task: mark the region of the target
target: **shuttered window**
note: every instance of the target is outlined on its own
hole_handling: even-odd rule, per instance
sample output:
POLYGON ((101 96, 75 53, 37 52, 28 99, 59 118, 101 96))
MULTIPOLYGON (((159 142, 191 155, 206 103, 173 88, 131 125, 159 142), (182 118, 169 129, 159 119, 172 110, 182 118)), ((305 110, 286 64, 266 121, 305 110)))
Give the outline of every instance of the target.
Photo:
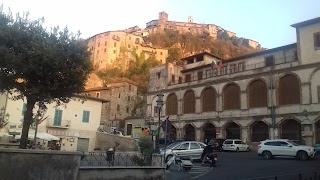
POLYGON ((176 94, 171 94, 167 97, 166 104, 166 114, 169 115, 177 115, 178 105, 177 97, 176 94))
POLYGON ((184 114, 193 113, 195 113, 195 95, 193 91, 190 90, 186 92, 184 96, 184 114))
POLYGON ((293 75, 286 75, 280 79, 278 90, 278 99, 279 105, 300 104, 300 84, 298 79, 293 75))
POLYGON ((55 109, 55 112, 53 125, 56 126, 61 126, 62 116, 63 111, 58 109, 55 109))
POLYGON ((227 110, 240 109, 240 91, 239 87, 234 84, 229 84, 224 88, 223 93, 224 110, 227 110))
POLYGON ((82 122, 87 123, 89 123, 90 113, 90 111, 84 111, 86 110, 83 111, 82 122))
POLYGON ((256 80, 252 82, 251 82, 249 86, 249 106, 250 108, 261 107, 266 107, 267 105, 267 86, 265 82, 261 80, 256 80))
POLYGON ((216 94, 215 90, 211 87, 207 87, 209 88, 205 88, 202 93, 201 97, 202 103, 202 112, 204 112, 215 111, 216 109, 216 94))

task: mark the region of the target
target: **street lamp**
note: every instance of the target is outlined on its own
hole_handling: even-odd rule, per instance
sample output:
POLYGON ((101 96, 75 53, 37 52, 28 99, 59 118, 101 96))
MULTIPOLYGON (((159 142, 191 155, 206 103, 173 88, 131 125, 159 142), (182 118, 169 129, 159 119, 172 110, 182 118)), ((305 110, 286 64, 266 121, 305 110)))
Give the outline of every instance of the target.
POLYGON ((157 94, 158 99, 157 99, 156 103, 157 101, 158 115, 158 119, 159 117, 158 122, 159 126, 158 124, 158 130, 157 130, 158 132, 156 138, 157 150, 159 150, 159 142, 160 126, 160 114, 162 109, 163 103, 163 96, 165 95, 161 94, 157 94))

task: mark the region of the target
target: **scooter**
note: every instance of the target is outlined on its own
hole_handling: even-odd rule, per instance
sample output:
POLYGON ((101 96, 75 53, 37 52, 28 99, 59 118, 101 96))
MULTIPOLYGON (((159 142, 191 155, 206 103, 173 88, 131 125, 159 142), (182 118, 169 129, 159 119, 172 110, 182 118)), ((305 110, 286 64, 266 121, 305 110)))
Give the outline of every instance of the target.
POLYGON ((178 150, 172 150, 172 152, 173 156, 170 158, 166 164, 166 169, 168 170, 173 163, 176 166, 178 166, 178 171, 180 171, 181 167, 185 170, 187 171, 191 170, 192 166, 193 168, 192 158, 189 156, 183 156, 177 155, 178 150))
POLYGON ((204 156, 205 160, 204 158, 204 163, 210 164, 213 168, 215 166, 218 160, 217 155, 216 153, 209 153, 205 158, 204 156))

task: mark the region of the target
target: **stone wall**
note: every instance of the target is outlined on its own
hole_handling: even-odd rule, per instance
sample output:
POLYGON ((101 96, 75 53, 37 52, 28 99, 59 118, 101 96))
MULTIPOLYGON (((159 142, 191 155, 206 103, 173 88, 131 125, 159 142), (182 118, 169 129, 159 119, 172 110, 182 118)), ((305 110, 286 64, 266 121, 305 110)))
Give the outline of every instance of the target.
POLYGON ((107 150, 110 148, 112 148, 116 147, 116 151, 137 151, 138 149, 138 141, 132 138, 119 136, 115 135, 108 134, 104 133, 97 132, 96 139, 96 150, 106 151, 107 150))
POLYGON ((80 153, 74 152, 47 151, 43 151, 24 149, 0 149, 0 171, 1 179, 4 180, 53 180, 57 179, 62 180, 76 180, 80 163, 80 153))
POLYGON ((95 180, 121 180, 125 179, 136 180, 160 180, 164 179, 164 173, 165 169, 164 168, 154 167, 105 167, 80 167, 79 169, 78 180, 88 180, 86 179, 95 180))

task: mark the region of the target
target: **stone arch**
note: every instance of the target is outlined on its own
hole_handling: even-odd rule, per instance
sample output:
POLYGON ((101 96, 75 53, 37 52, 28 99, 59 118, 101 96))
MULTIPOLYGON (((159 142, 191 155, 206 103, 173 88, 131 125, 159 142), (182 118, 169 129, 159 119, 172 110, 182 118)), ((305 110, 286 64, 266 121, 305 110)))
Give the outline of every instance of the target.
POLYGON ((265 80, 258 78, 260 79, 255 79, 251 81, 250 82, 247 87, 248 107, 251 108, 267 107, 268 103, 268 87, 266 82, 265 81, 265 80))
POLYGON ((214 87, 210 86, 206 87, 201 91, 201 108, 202 112, 205 112, 216 111, 217 93, 214 87))
POLYGON ((169 137, 170 139, 175 141, 177 138, 177 129, 175 125, 171 124, 169 135, 169 137))
POLYGON ((250 127, 251 133, 251 142, 259 142, 264 140, 269 139, 269 125, 263 121, 256 121, 252 123, 250 127))
POLYGON ((302 140, 301 129, 302 131, 301 123, 300 121, 294 118, 287 118, 281 122, 280 126, 281 134, 281 138, 285 139, 296 140, 301 141, 302 140))
POLYGON ((301 102, 301 82, 299 76, 293 73, 285 73, 279 77, 277 85, 277 99, 278 105, 285 105, 300 104, 301 102), (287 90, 290 89, 290 91, 287 90))
POLYGON ((223 88, 223 109, 225 110, 229 110, 240 109, 241 103, 240 99, 241 93, 240 86, 236 83, 234 82, 226 84, 223 88))
POLYGON ((195 92, 192 90, 191 89, 187 90, 184 94, 183 99, 183 113, 186 114, 195 113, 195 109, 196 101, 195 92))
POLYGON ((310 99, 312 103, 320 103, 320 96, 319 98, 318 94, 320 91, 319 87, 320 85, 320 79, 318 78, 320 73, 320 67, 319 67, 315 69, 314 69, 310 75, 308 81, 310 84, 310 92, 309 90, 310 95, 310 99))
POLYGON ((224 126, 225 135, 226 139, 241 139, 241 125, 239 125, 239 124, 232 121, 228 121, 230 122, 227 122, 224 126))
POLYGON ((177 115, 178 113, 178 99, 176 94, 174 93, 172 93, 168 95, 166 99, 166 115, 177 115))
POLYGON ((201 135, 202 137, 201 139, 205 142, 209 142, 211 139, 216 138, 216 128, 214 124, 210 122, 205 122, 201 127, 201 133, 202 131, 201 135))
POLYGON ((196 137, 195 138, 196 133, 195 135, 196 130, 194 125, 190 124, 186 124, 183 129, 184 131, 184 140, 189 140, 194 141, 196 137))

